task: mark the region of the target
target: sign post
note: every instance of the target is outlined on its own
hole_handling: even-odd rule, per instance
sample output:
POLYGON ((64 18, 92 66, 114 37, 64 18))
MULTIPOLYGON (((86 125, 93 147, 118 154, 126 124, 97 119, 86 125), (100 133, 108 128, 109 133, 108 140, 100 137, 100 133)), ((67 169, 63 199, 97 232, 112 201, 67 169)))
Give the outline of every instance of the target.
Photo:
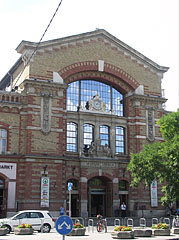
POLYGON ((68 186, 69 196, 69 217, 71 217, 71 194, 73 183, 72 182, 68 182, 68 186))
POLYGON ((69 234, 72 230, 73 226, 73 222, 72 220, 69 216, 63 215, 57 219, 56 224, 56 229, 59 234, 63 235, 62 239, 65 240, 65 235, 69 234))

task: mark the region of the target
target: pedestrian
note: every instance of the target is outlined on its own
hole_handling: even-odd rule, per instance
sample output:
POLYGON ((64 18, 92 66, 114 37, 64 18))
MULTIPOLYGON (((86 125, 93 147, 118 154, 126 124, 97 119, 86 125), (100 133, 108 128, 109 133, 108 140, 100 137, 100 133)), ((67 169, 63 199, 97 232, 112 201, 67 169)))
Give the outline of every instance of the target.
POLYGON ((63 214, 64 216, 64 209, 61 205, 60 212, 61 217, 63 214))
POLYGON ((126 217, 126 204, 123 202, 121 206, 121 217, 124 218, 126 217))

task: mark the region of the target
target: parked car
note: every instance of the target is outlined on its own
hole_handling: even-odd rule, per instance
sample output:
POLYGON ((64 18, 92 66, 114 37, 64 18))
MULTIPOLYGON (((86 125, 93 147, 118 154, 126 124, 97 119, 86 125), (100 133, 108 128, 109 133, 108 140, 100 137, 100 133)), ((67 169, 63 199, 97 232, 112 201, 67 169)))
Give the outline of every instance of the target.
POLYGON ((9 234, 12 231, 14 231, 14 228, 22 224, 31 224, 34 230, 36 231, 47 232, 45 233, 50 232, 51 229, 54 228, 55 225, 54 220, 51 216, 49 212, 50 211, 32 210, 25 210, 19 212, 12 217, 8 218, 0 219, 0 225, 6 225, 9 234))

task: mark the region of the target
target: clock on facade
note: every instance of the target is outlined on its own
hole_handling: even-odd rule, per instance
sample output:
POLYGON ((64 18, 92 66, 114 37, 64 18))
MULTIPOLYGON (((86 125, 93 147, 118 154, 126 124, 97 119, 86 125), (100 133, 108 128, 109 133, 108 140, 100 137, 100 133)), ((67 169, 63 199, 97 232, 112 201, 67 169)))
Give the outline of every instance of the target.
POLYGON ((99 109, 101 109, 101 101, 97 99, 93 101, 93 104, 94 108, 98 110, 99 109))

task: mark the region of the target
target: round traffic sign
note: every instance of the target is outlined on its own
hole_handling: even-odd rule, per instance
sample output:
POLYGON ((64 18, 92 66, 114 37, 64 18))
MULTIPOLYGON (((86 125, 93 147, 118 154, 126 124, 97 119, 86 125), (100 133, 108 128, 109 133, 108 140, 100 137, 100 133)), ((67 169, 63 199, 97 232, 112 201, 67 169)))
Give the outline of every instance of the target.
POLYGON ((69 216, 63 215, 57 219, 56 224, 56 229, 58 233, 62 235, 66 235, 70 233, 71 232, 73 227, 73 223, 72 219, 69 216))

